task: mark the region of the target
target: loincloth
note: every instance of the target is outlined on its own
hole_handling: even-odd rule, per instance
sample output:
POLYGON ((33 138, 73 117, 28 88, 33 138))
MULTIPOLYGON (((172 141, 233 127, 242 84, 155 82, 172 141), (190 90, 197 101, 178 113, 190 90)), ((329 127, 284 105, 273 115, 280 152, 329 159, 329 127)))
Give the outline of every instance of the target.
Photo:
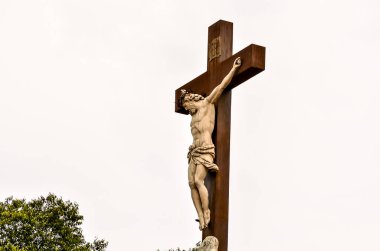
POLYGON ((213 160, 214 160, 215 156, 215 149, 214 145, 209 145, 198 147, 194 147, 192 144, 189 148, 189 151, 187 156, 188 160, 188 162, 193 161, 193 163, 197 165, 200 164, 207 168, 210 171, 214 172, 218 172, 219 170, 218 166, 214 163, 209 161, 205 156, 210 155, 211 155, 213 160))

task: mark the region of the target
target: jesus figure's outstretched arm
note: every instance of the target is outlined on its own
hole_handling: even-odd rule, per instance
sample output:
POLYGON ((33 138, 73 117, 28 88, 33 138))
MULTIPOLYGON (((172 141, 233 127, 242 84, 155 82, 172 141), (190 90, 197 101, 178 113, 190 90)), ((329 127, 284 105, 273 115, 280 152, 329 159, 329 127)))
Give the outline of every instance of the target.
POLYGON ((222 82, 216 87, 214 89, 209 96, 206 97, 206 100, 213 104, 215 104, 223 92, 226 87, 228 86, 237 70, 241 65, 241 60, 239 56, 238 58, 236 58, 233 64, 232 68, 229 73, 225 76, 222 82))

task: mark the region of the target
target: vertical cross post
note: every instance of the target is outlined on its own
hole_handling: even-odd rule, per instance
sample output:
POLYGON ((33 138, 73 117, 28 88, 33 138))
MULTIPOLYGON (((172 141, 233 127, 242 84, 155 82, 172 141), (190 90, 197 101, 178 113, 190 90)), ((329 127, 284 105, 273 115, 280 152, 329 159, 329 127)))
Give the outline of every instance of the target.
MULTIPOLYGON (((219 251, 226 251, 228 244, 228 216, 229 194, 229 176, 230 154, 230 135, 231 113, 231 91, 229 90, 224 92, 217 102, 215 124, 213 135, 213 141, 216 147, 215 162, 221 170, 216 174, 210 172, 205 181, 206 186, 209 191, 209 196, 211 215, 211 220, 208 228, 204 229, 202 238, 212 235, 216 237, 219 241, 219 251)), ((208 34, 208 60, 209 84, 214 87, 221 82, 224 77, 223 73, 218 65, 223 61, 232 55, 233 31, 233 23, 221 20, 209 27, 208 34)))

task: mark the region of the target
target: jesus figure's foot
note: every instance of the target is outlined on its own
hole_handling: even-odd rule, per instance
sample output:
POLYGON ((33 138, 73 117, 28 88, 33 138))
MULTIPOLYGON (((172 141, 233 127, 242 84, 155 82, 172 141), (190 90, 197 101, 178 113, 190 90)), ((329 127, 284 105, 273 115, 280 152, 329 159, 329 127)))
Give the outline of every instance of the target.
POLYGON ((206 227, 207 227, 210 221, 210 210, 208 209, 204 211, 204 219, 206 227))
POLYGON ((201 231, 207 227, 206 223, 205 225, 204 217, 203 215, 199 215, 199 220, 195 220, 199 222, 199 230, 201 231))

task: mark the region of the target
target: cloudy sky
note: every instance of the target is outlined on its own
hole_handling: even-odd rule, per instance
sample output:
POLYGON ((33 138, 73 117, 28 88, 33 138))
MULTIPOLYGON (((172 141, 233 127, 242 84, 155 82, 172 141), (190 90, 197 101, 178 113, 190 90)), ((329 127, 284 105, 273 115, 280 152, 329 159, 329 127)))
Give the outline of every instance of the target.
POLYGON ((194 246, 201 238, 187 183, 187 147, 192 142, 189 127, 190 117, 174 113, 174 90, 206 70, 207 28, 220 19, 234 22, 234 53, 252 43, 267 47, 266 71, 233 90, 231 158, 230 211, 230 250, 293 251, 379 250, 380 220, 380 120, 379 116, 380 100, 379 50, 380 38, 380 2, 373 0, 350 0, 204 1, 144 0, 140 1, 104 0, 33 0, 2 0, 0 7, 0 200, 10 196, 31 199, 51 192, 78 203, 85 218, 84 233, 89 242, 96 236, 109 240, 109 251, 135 250, 144 251, 194 246))

